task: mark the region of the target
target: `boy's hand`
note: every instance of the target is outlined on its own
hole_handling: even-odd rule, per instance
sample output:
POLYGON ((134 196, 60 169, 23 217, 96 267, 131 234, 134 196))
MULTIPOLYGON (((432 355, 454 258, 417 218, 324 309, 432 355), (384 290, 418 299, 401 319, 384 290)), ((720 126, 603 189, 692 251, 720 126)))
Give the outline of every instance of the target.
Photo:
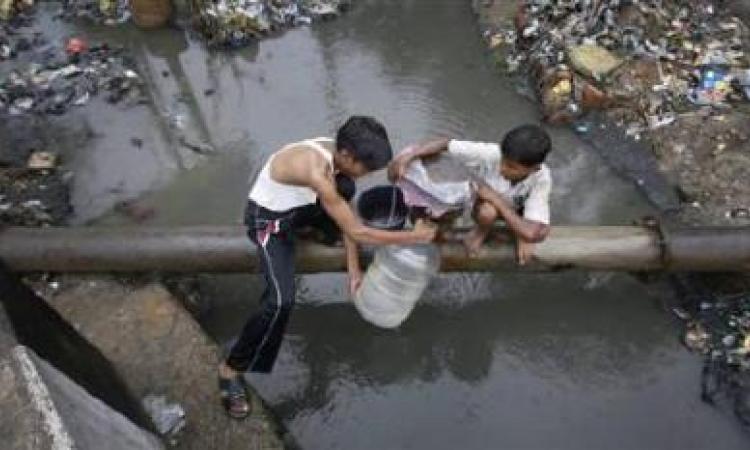
POLYGON ((478 180, 473 180, 471 183, 471 187, 475 193, 478 198, 484 200, 488 200, 491 198, 495 198, 500 195, 486 183, 478 180))
POLYGON ((519 265, 524 265, 531 261, 534 256, 535 244, 531 243, 519 238, 517 241, 516 251, 517 255, 517 261, 519 265))
POLYGON ((388 177, 391 182, 395 182, 401 179, 405 176, 408 166, 412 160, 412 155, 408 154, 402 154, 392 160, 388 167, 388 177))
POLYGON ((350 271, 348 276, 349 286, 349 290, 350 298, 354 299, 355 296, 363 280, 363 275, 361 271, 350 271))
POLYGON ((419 219, 416 223, 413 231, 417 236, 418 241, 422 243, 428 243, 432 242, 435 238, 437 234, 438 229, 436 225, 423 219, 419 219))

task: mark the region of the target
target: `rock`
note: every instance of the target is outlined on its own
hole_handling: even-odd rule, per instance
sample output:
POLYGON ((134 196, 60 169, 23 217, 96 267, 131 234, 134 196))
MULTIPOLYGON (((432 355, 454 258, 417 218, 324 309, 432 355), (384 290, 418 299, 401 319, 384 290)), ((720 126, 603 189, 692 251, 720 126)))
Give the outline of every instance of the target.
POLYGON ((607 50, 597 45, 583 44, 585 45, 573 46, 567 48, 567 54, 571 65, 575 70, 584 75, 595 79, 600 80, 622 64, 623 61, 607 50))

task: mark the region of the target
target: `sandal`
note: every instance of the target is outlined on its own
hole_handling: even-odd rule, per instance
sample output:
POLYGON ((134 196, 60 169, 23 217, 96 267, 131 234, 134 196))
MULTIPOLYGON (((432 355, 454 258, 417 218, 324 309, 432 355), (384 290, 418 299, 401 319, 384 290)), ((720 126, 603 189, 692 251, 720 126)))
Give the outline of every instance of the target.
POLYGON ((242 375, 238 375, 232 378, 225 378, 219 377, 219 388, 222 399, 222 403, 228 415, 235 419, 245 419, 250 413, 250 404, 248 400, 247 388, 244 379, 242 375))

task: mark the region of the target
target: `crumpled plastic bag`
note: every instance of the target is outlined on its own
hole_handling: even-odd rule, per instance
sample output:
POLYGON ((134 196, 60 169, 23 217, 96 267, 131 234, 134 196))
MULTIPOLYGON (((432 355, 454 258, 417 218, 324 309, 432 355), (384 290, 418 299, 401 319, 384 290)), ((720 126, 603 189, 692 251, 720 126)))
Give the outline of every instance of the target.
POLYGON ((161 395, 148 394, 142 401, 145 410, 151 418, 158 432, 165 436, 175 436, 186 426, 185 412, 184 408, 178 403, 168 403, 166 397, 161 395))
MULTIPOLYGON (((431 217, 438 218, 450 212, 462 212, 473 205, 475 195, 471 187, 471 177, 467 169, 463 168, 460 163, 448 155, 441 155, 426 165, 420 158, 411 162, 403 178, 396 183, 402 189, 407 206, 425 208, 431 217), (439 179, 443 177, 435 176, 441 172, 452 172, 454 180, 439 179)), ((403 151, 409 151, 414 147, 409 147, 403 151)))

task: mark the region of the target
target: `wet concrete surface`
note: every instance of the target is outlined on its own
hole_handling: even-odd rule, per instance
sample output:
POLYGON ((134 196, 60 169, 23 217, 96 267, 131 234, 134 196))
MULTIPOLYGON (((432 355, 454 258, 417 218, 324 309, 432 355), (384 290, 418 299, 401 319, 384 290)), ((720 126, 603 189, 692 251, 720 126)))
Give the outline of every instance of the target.
POLYGON ((220 350, 202 331, 199 325, 171 294, 159 284, 144 282, 123 283, 117 280, 98 277, 68 277, 58 280, 59 287, 46 296, 51 305, 89 341, 103 353, 125 380, 130 391, 140 401, 150 395, 166 398, 166 402, 180 404, 185 412, 185 427, 176 434, 163 437, 172 448, 195 449, 279 449, 285 447, 275 421, 262 401, 255 393, 250 393, 252 413, 244 422, 229 418, 219 402, 217 388, 217 372, 220 350))
MULTIPOLYGON (((741 448, 747 448, 748 437, 735 422, 699 401, 700 362, 681 347, 659 301, 670 294, 662 285, 648 287, 623 274, 575 274, 550 275, 442 276, 400 331, 380 331, 365 323, 345 300, 343 275, 300 277, 299 308, 293 315, 278 365, 271 376, 252 376, 252 382, 303 448, 741 448)), ((143 64, 156 107, 141 106, 124 112, 97 105, 62 119, 91 130, 92 139, 67 150, 66 165, 77 173, 73 194, 78 222, 89 221, 122 200, 133 199, 141 210, 154 210, 146 221, 156 224, 224 224, 240 220, 249 177, 269 153, 288 141, 331 133, 351 113, 373 114, 385 122, 396 148, 439 134, 479 140, 498 140, 512 126, 538 120, 535 106, 516 93, 516 85, 498 76, 485 57, 469 2, 395 1, 362 0, 349 14, 332 23, 294 30, 241 51, 213 54, 174 31, 92 30, 110 40, 126 42, 143 64), (176 143, 180 134, 215 148, 215 155, 200 155, 176 143), (131 146, 133 136, 144 140, 142 148, 131 146)), ((616 176, 588 146, 567 130, 550 129, 556 147, 550 158, 555 185, 552 198, 553 222, 573 224, 623 224, 653 211, 634 185, 616 176)), ((201 277, 201 289, 213 308, 201 317, 205 328, 221 343, 231 338, 254 308, 262 285, 255 276, 201 277)), ((112 212, 99 223, 131 223, 136 219, 112 212)), ((362 182, 361 188, 382 178, 382 173, 362 182)))

